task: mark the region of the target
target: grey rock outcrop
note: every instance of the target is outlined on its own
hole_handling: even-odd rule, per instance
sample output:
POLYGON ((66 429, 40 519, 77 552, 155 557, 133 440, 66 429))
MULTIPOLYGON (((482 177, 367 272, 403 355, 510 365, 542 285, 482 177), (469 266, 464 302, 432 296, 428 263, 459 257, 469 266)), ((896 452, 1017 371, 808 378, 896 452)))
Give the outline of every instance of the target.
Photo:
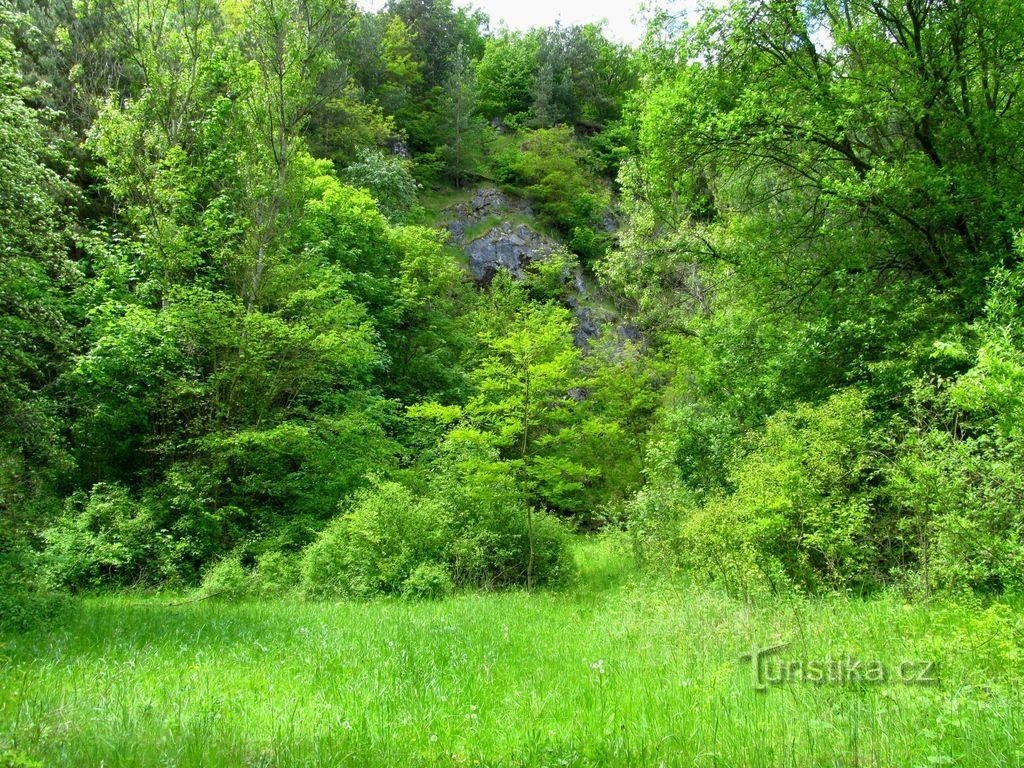
POLYGON ((546 258, 559 249, 559 244, 525 225, 505 221, 493 227, 479 237, 464 244, 464 249, 469 261, 470 270, 477 281, 485 285, 491 281, 498 270, 505 269, 516 279, 523 279, 525 268, 532 262, 546 258))
MULTIPOLYGON (((528 202, 507 194, 492 186, 485 186, 474 191, 470 199, 451 206, 444 211, 449 240, 466 254, 470 273, 477 283, 486 287, 500 270, 505 270, 516 280, 524 279, 530 264, 548 258, 565 246, 528 225, 534 215, 528 202), (468 237, 474 231, 483 233, 468 237)), ((596 288, 590 286, 582 268, 577 266, 563 276, 565 293, 563 299, 575 318, 574 343, 585 352, 591 351, 595 344, 611 345, 613 355, 621 354, 630 343, 643 344, 642 338, 635 327, 623 324, 617 313, 603 306, 596 288)), ((617 221, 609 210, 603 218, 602 229, 610 234, 617 229, 617 221)))
POLYGON ((449 207, 445 212, 449 219, 447 227, 451 241, 462 248, 468 257, 470 270, 475 280, 482 284, 488 284, 499 270, 506 269, 515 279, 523 279, 525 267, 532 262, 546 258, 559 249, 560 245, 554 240, 538 232, 526 224, 509 219, 533 216, 528 202, 510 196, 494 187, 482 187, 474 192, 471 200, 449 207), (468 239, 466 233, 475 227, 490 221, 496 221, 494 225, 478 236, 468 239))

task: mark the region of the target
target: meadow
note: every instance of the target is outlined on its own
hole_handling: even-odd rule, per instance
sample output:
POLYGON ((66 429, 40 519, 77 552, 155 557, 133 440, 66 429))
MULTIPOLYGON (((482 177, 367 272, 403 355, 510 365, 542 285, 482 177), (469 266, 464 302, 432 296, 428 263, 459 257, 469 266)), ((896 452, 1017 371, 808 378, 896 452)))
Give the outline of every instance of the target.
POLYGON ((63 625, 5 639, 0 655, 0 753, 9 750, 0 765, 91 766, 741 766, 1011 766, 1024 764, 1024 714, 1021 707, 1019 612, 1007 603, 982 606, 905 604, 897 598, 783 598, 774 604, 752 605, 706 588, 640 579, 632 573, 628 550, 607 541, 580 547, 581 579, 566 590, 463 595, 437 602, 308 603, 296 601, 231 604, 203 601, 170 606, 167 596, 118 595, 83 599, 63 625), (857 669, 833 680, 779 679, 780 664, 765 662, 760 686, 742 653, 786 641, 786 663, 843 657, 898 669, 902 661, 934 663, 935 681, 859 680, 857 669))

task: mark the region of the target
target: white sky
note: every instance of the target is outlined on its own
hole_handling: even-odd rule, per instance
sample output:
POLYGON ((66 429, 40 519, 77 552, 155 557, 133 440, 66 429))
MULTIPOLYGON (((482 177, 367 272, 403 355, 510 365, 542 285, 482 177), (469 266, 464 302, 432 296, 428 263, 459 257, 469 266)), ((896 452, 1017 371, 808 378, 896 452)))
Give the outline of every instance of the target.
MULTIPOLYGON (((510 29, 525 30, 531 27, 546 27, 558 20, 567 25, 606 21, 605 33, 609 38, 619 42, 636 44, 642 38, 645 26, 640 16, 641 6, 651 6, 651 0, 453 0, 454 6, 473 6, 483 11, 490 17, 492 29, 497 29, 503 20, 510 29)), ((360 7, 370 10, 380 9, 385 4, 385 0, 359 0, 360 7)), ((676 6, 683 5, 677 0, 671 4, 676 6)))

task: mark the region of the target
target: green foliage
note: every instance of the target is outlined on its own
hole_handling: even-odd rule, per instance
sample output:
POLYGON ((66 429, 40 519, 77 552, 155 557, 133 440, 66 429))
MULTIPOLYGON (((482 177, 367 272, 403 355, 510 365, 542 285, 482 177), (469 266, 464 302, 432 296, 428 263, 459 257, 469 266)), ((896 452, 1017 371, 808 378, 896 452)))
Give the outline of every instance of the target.
POLYGON ((457 427, 448 434, 433 465, 429 485, 431 495, 443 503, 451 515, 451 525, 446 548, 446 559, 457 584, 486 589, 526 585, 562 584, 572 578, 574 567, 570 545, 570 535, 565 526, 551 515, 533 508, 514 472, 515 465, 502 459, 493 445, 493 436, 471 428, 457 427))
POLYGON ((533 547, 531 560, 531 522, 517 484, 507 467, 477 434, 452 434, 436 463, 424 495, 417 495, 397 482, 379 481, 356 494, 348 511, 335 519, 305 551, 302 562, 302 589, 307 596, 320 599, 346 597, 366 598, 382 594, 418 594, 424 590, 442 588, 438 568, 456 585, 493 588, 532 583, 551 584, 566 580, 572 570, 568 533, 558 522, 544 514, 533 515, 533 547))
POLYGON ((55 482, 70 468, 55 382, 65 368, 73 340, 67 296, 79 275, 67 255, 69 221, 63 207, 72 190, 51 168, 62 166, 58 145, 49 138, 46 112, 39 109, 39 93, 26 87, 22 61, 14 41, 29 35, 27 20, 8 3, 0 7, 0 175, 0 572, 0 626, 18 626, 47 614, 42 585, 37 575, 29 541, 58 506, 55 482))
POLYGON ((43 763, 31 759, 23 754, 9 751, 5 751, 0 754, 0 768, 43 768, 43 763))
POLYGON ((905 579, 926 594, 936 590, 993 592, 1020 591, 1024 546, 1020 533, 1024 520, 1019 502, 1024 485, 1020 469, 1024 451, 1024 435, 1021 431, 1024 346, 1018 329, 1022 293, 1019 269, 994 273, 984 316, 970 330, 970 342, 944 342, 936 345, 937 357, 969 358, 972 366, 956 379, 917 387, 915 422, 902 425, 908 437, 892 448, 896 458, 886 477, 885 493, 899 515, 898 537, 905 579))
POLYGON ((436 600, 450 596, 455 588, 449 570, 443 565, 435 563, 422 563, 414 568, 402 585, 402 596, 408 599, 420 599, 436 600))
POLYGON ((683 523, 681 548, 692 555, 692 566, 699 568, 702 562, 719 567, 727 579, 732 565, 750 557, 753 567, 770 579, 781 573, 804 588, 857 586, 869 580, 872 557, 871 508, 862 488, 871 465, 865 464, 868 418, 864 396, 854 390, 838 394, 817 407, 804 406, 772 415, 748 452, 739 458, 730 471, 731 495, 711 500, 702 512, 683 523), (730 565, 719 565, 723 558, 730 565))
POLYGON ((481 159, 482 126, 475 117, 478 95, 475 73, 461 45, 457 50, 443 88, 441 102, 441 154, 446 164, 446 174, 458 189, 476 173, 481 159))
MULTIPOLYGON (((1011 0, 796 4, 746 0, 711 9, 694 25, 658 18, 637 54, 610 42, 595 24, 487 34, 483 15, 442 0, 394 0, 380 13, 322 0, 106 0, 96 3, 21 3, 28 15, 0 10, 0 554, 2 620, 17 623, 45 599, 44 578, 66 589, 237 581, 231 591, 270 598, 301 579, 312 596, 434 595, 458 588, 558 583, 571 577, 563 516, 588 529, 623 523, 649 566, 712 572, 735 588, 866 589, 893 579, 909 590, 995 593, 1020 590, 1024 362, 1019 196, 1022 26, 1011 0), (491 175, 528 200, 540 226, 571 251, 531 265, 519 283, 504 273, 478 291, 441 233, 412 225, 419 180, 446 188, 491 175)), ((466 236, 496 223, 490 212, 467 224, 466 236)))
POLYGON ((68 499, 63 515, 41 534, 47 545, 43 563, 48 578, 54 585, 72 589, 86 589, 108 584, 130 585, 167 583, 181 576, 179 558, 183 553, 183 542, 176 540, 166 528, 160 509, 134 498, 125 487, 115 484, 99 483, 87 494, 80 492, 68 499))
POLYGON ((55 621, 68 613, 70 607, 64 597, 53 590, 52 585, 44 583, 40 573, 40 558, 23 541, 12 539, 10 532, 0 535, 0 632, 7 633, 24 631, 34 626, 55 621))
POLYGON ((539 39, 534 35, 521 35, 507 30, 487 39, 483 55, 477 65, 477 78, 479 85, 479 111, 486 118, 500 118, 510 125, 520 125, 528 119, 532 105, 537 56, 539 49, 539 39))
POLYGON ((355 495, 351 509, 331 523, 303 555, 302 581, 304 594, 313 598, 370 597, 380 594, 397 594, 416 566, 433 560, 441 549, 446 526, 443 508, 427 501, 414 499, 407 489, 394 482, 379 482, 355 495))
POLYGON ((644 556, 657 562, 680 565, 689 572, 720 580, 733 591, 745 593, 784 589, 794 584, 805 590, 869 586, 876 575, 872 569, 880 554, 869 482, 873 468, 865 459, 869 443, 869 414, 863 394, 852 390, 841 392, 818 406, 802 405, 774 414, 728 465, 728 488, 703 499, 671 475, 671 455, 661 445, 651 453, 655 480, 633 501, 631 527, 644 556))
POLYGON ((252 588, 252 577, 250 573, 242 564, 238 556, 227 556, 211 566, 203 576, 201 590, 203 594, 213 597, 226 600, 237 600, 249 595, 252 588))
POLYGON ((408 162, 398 157, 388 157, 382 151, 362 149, 355 160, 341 174, 345 181, 357 187, 367 190, 375 198, 381 211, 391 222, 401 222, 409 216, 415 206, 418 186, 409 168, 408 162))
POLYGON ((498 177, 530 199, 540 220, 563 234, 570 249, 585 259, 594 259, 604 251, 604 239, 597 229, 610 203, 609 194, 594 177, 587 154, 570 129, 565 126, 534 131, 524 135, 513 148, 496 158, 498 177))
POLYGON ((252 598, 267 599, 279 599, 296 594, 299 588, 300 568, 299 557, 270 549, 260 554, 252 567, 246 567, 244 556, 239 552, 229 554, 209 566, 203 574, 198 595, 204 598, 214 598, 226 601, 238 601, 252 598))
POLYGON ((480 108, 485 117, 503 119, 508 125, 519 126, 527 123, 546 128, 562 123, 580 126, 590 131, 599 130, 604 124, 619 118, 627 91, 636 83, 630 53, 606 39, 598 25, 556 25, 522 34, 505 31, 488 40, 477 68, 481 97, 480 108))
POLYGON ((252 575, 254 582, 252 589, 255 595, 265 599, 272 598, 280 598, 293 593, 298 589, 300 576, 298 558, 278 551, 267 551, 257 557, 254 570, 252 575))

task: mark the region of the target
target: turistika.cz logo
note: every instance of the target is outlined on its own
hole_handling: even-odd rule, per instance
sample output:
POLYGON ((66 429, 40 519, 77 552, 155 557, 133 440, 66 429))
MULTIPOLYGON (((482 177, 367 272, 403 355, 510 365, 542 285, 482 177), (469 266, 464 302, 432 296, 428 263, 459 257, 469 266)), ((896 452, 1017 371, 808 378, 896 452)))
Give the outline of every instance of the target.
POLYGON ((750 662, 752 686, 757 692, 789 684, 830 685, 886 685, 890 684, 907 685, 938 685, 940 681, 936 662, 923 660, 904 660, 894 664, 887 664, 879 660, 866 660, 858 658, 851 653, 823 658, 790 658, 782 655, 790 643, 782 643, 763 648, 754 647, 750 652, 741 655, 740 660, 750 662))

